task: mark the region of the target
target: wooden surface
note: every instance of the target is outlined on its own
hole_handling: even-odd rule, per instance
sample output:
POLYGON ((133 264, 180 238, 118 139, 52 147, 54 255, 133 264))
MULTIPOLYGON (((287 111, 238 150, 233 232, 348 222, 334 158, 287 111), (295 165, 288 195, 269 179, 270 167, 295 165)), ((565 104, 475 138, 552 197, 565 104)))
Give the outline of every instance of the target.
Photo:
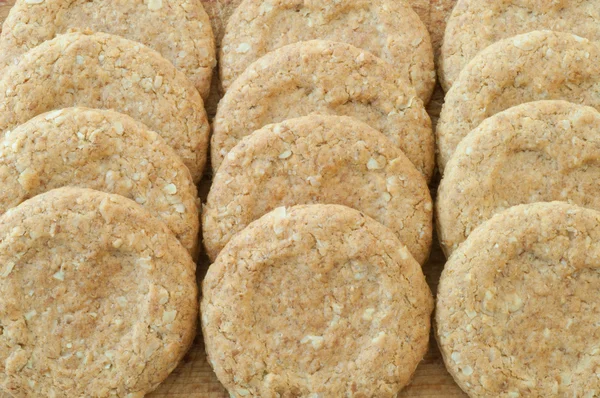
MULTIPOLYGON (((156 398, 179 397, 200 398, 228 398, 229 396, 216 378, 205 358, 204 349, 202 338, 199 333, 192 348, 183 361, 168 379, 154 392, 147 397, 156 398)), ((446 370, 435 342, 432 336, 429 351, 417 370, 412 383, 400 393, 399 397, 406 398, 411 397, 434 398, 450 398, 467 397, 464 393, 460 390, 446 370)), ((437 243, 435 242, 430 259, 423 267, 428 282, 435 294, 438 281, 445 259, 437 243)), ((443 101, 443 95, 438 87, 428 108, 429 112, 435 124, 443 101)), ((15 0, 0 0, 0 21, 4 20, 15 0)), ((202 279, 208 267, 208 260, 205 258, 200 261, 198 268, 198 281, 202 279)), ((200 191, 204 199, 210 183, 207 179, 201 183, 200 191)), ((436 194, 433 189, 432 194, 436 194)))

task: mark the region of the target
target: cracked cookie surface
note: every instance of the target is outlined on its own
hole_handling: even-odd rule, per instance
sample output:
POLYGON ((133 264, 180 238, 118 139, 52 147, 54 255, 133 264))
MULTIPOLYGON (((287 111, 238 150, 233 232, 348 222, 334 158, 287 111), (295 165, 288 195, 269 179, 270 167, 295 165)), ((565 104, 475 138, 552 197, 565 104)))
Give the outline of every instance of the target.
POLYGON ((44 112, 60 108, 75 106, 112 109, 128 115, 141 122, 160 135, 177 153, 191 172, 194 181, 200 181, 204 167, 209 138, 209 126, 201 97, 191 82, 168 61, 158 53, 141 44, 115 36, 102 33, 70 33, 58 36, 23 54, 18 65, 12 65, 4 70, 0 79, 0 132, 9 130, 44 112))
POLYGON ((546 397, 567 396, 590 397, 600 390, 600 384, 597 374, 600 361, 600 331, 596 325, 600 316, 600 212, 560 202, 518 205, 493 217, 475 230, 451 256, 443 271, 438 290, 436 312, 436 335, 446 366, 461 388, 472 397, 546 397))
POLYGON ((420 266, 391 230, 355 210, 340 205, 307 205, 288 208, 280 207, 251 224, 232 239, 211 266, 203 283, 202 323, 209 360, 220 380, 234 397, 252 396, 270 398, 286 395, 299 397, 330 396, 392 397, 408 383, 417 365, 427 350, 433 300, 420 266))
POLYGON ((203 238, 209 257, 214 260, 219 252, 232 237, 253 221, 277 207, 316 203, 344 205, 359 210, 390 228, 418 262, 423 264, 428 257, 432 236, 432 204, 427 183, 421 174, 399 149, 394 148, 390 141, 378 131, 350 117, 311 115, 266 126, 243 139, 225 158, 215 175, 203 213, 203 238))
POLYGON ((415 88, 416 92, 424 102, 428 102, 435 84, 435 75, 432 46, 429 34, 426 27, 407 2, 390 0, 348 0, 340 2, 330 2, 295 0, 244 0, 235 10, 229 19, 221 45, 219 60, 221 83, 226 91, 250 64, 264 55, 276 49, 296 42, 320 39, 347 43, 370 52, 386 61, 415 88))
POLYGON ((312 41, 292 44, 271 52, 251 65, 230 88, 222 100, 213 124, 213 134, 211 144, 211 157, 213 169, 217 170, 223 158, 243 137, 268 124, 314 113, 352 116, 381 132, 400 148, 426 178, 430 180, 434 166, 434 146, 431 122, 422 103, 408 82, 394 71, 387 63, 369 53, 347 44, 324 41, 312 41))
POLYGON ((440 59, 438 76, 445 91, 449 90, 458 77, 462 69, 482 50, 500 40, 528 32, 545 29, 576 34, 594 41, 600 40, 600 0, 565 0, 555 1, 533 0, 459 0, 448 22, 440 59))
POLYGON ((581 206, 600 210, 600 125, 600 113, 593 108, 562 101, 537 101, 514 107, 488 118, 462 140, 447 166, 438 190, 436 209, 439 240, 446 254, 450 254, 479 225, 494 215, 514 205, 557 200, 566 201, 581 206))
POLYGON ((454 85, 447 93, 436 130, 438 150, 438 166, 442 172, 459 142, 485 119, 508 108, 527 102, 539 100, 564 100, 600 109, 600 45, 572 34, 547 31, 538 31, 521 35, 495 43, 478 54, 465 68, 454 85))
POLYGON ((38 396, 62 398, 79 396, 140 398, 157 387, 177 365, 193 341, 198 311, 195 265, 189 255, 164 224, 134 202, 121 196, 81 188, 60 188, 37 196, 6 212, 0 219, 0 388, 19 398, 38 396))
POLYGON ((212 72, 216 62, 215 45, 209 18, 199 0, 151 0, 138 2, 103 0, 88 1, 84 0, 18 0, 12 8, 4 23, 0 39, 0 69, 18 61, 19 56, 38 45, 60 34, 75 30, 88 30, 113 34, 142 43, 155 50, 170 61, 192 81, 205 100, 208 96, 212 72))
POLYGON ((0 214, 34 196, 52 189, 67 186, 74 186, 118 194, 135 201, 165 223, 191 255, 196 255, 199 228, 197 191, 188 170, 176 154, 159 136, 128 116, 111 111, 85 108, 66 108, 40 115, 0 136, 0 214))

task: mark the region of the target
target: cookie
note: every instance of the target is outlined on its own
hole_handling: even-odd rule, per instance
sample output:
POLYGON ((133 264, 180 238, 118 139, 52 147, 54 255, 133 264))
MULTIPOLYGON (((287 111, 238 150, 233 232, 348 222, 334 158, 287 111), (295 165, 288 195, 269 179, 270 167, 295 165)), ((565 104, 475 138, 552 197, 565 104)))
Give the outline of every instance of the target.
POLYGON ((216 62, 215 45, 209 18, 199 0, 153 0, 136 2, 103 0, 88 1, 84 0, 65 1, 61 0, 17 0, 4 23, 0 40, 0 69, 18 62, 19 56, 38 45, 60 34, 75 30, 88 30, 113 34, 142 43, 155 50, 170 61, 192 81, 204 99, 208 97, 212 72, 216 62))
POLYGON ((438 75, 443 88, 446 92, 459 77, 461 70, 480 52, 497 41, 517 35, 538 30, 550 30, 571 33, 596 41, 600 40, 600 0, 559 1, 521 0, 496 0, 492 2, 488 0, 459 0, 449 20, 440 58, 438 75))
POLYGON ((38 116, 2 136, 0 142, 0 215, 29 198, 52 189, 67 186, 77 186, 121 195, 129 198, 144 206, 152 214, 163 221, 188 251, 195 255, 198 241, 199 225, 197 192, 188 170, 176 154, 159 136, 128 116, 111 111, 82 108, 67 108, 38 116))
POLYGON ((233 397, 274 397, 280 395, 301 397, 328 396, 393 397, 408 382, 427 349, 433 300, 420 266, 392 231, 358 211, 340 205, 307 205, 288 208, 280 207, 251 224, 230 241, 210 268, 204 281, 201 308, 202 324, 208 358, 218 377, 233 397))
POLYGON ((213 260, 229 240, 251 222, 277 207, 316 203, 339 204, 354 208, 382 223, 395 232, 417 261, 423 265, 428 256, 432 237, 432 204, 427 182, 406 156, 378 131, 350 117, 312 115, 266 126, 246 137, 229 153, 215 175, 203 213, 203 236, 208 255, 213 260))
POLYGON ((229 19, 221 45, 219 60, 220 77, 223 87, 226 91, 251 63, 273 50, 296 42, 320 39, 348 43, 372 53, 390 63, 396 71, 411 83, 422 100, 428 102, 435 84, 435 74, 432 48, 428 30, 406 1, 386 0, 348 0, 341 2, 329 2, 294 0, 245 0, 238 6, 229 19))
POLYGON ((121 196, 81 188, 60 188, 35 197, 8 211, 0 219, 0 331, 0 388, 14 397, 61 397, 90 396, 141 397, 157 387, 177 365, 193 341, 198 311, 195 265, 187 252, 163 224, 134 202, 121 196))
POLYGON ((439 345, 447 368, 461 388, 471 397, 593 397, 600 389, 600 382, 597 376, 600 334, 596 325, 600 316, 600 212, 558 202, 515 206, 494 217, 476 229, 449 259, 442 274, 438 290, 436 312, 436 331, 439 345))
POLYGON ((245 136, 266 125, 313 113, 351 116, 368 124, 385 135, 404 152, 417 168, 428 180, 434 171, 434 145, 431 123, 422 103, 408 83, 385 62, 371 54, 347 44, 323 41, 312 41, 293 44, 279 49, 265 56, 250 66, 231 87, 222 100, 213 123, 213 132, 211 144, 211 157, 213 169, 217 169, 225 155, 245 136))
POLYGON ((571 34, 546 31, 536 31, 498 42, 484 50, 470 62, 446 96, 438 124, 436 128, 438 151, 438 166, 442 171, 459 142, 485 119, 499 112, 516 105, 537 100, 564 100, 600 109, 600 88, 597 83, 600 79, 600 46, 587 40, 571 34))
POLYGON ((593 108, 562 101, 540 101, 523 104, 497 114, 487 119, 462 140, 447 166, 438 190, 437 210, 438 236, 447 254, 456 249, 478 225, 507 208, 520 204, 558 200, 600 210, 600 188, 597 183, 600 178, 600 113, 593 108))
POLYGON ((206 159, 209 131, 209 127, 201 98, 191 82, 168 61, 158 53, 138 43, 103 33, 88 34, 82 33, 69 33, 46 42, 24 54, 19 63, 4 70, 0 79, 0 132, 11 129, 42 113, 59 108, 77 106, 112 109, 128 115, 145 124, 164 138, 173 147, 190 171, 195 182, 200 180, 206 159))
MULTIPOLYGON (((430 34, 433 49, 436 55, 441 45, 447 21, 457 0, 407 0, 407 2, 413 9, 427 28, 430 34)), ((202 0, 203 5, 211 21, 217 47, 220 48, 222 38, 224 34, 227 22, 242 0, 202 0)))

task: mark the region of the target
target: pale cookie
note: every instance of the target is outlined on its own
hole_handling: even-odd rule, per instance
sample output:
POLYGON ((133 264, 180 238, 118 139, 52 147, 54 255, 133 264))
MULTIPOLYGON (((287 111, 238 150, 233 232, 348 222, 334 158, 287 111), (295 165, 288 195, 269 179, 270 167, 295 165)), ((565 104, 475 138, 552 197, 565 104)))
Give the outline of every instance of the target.
POLYGON ((394 397, 408 382, 427 349, 433 300, 420 266, 392 231, 358 211, 340 205, 307 205, 288 208, 280 207, 251 224, 230 241, 210 268, 203 283, 202 324, 208 358, 219 379, 234 398, 249 397, 275 398, 279 396, 310 397, 394 397))
POLYGON ((596 41, 600 40, 600 0, 493 0, 459 0, 449 19, 439 62, 439 78, 442 86, 446 92, 458 78, 461 71, 478 53, 494 43, 503 39, 528 32, 547 29, 555 31, 572 33, 596 41))
POLYGON ((198 308, 195 265, 189 255, 164 224, 134 202, 121 196, 81 188, 60 188, 35 197, 10 210, 0 217, 0 332, 0 388, 14 397, 142 397, 157 387, 178 364, 194 339, 198 308))
MULTIPOLYGON (((446 21, 450 15, 457 0, 409 0, 407 1, 428 29, 431 39, 434 52, 437 54, 442 42, 446 25, 446 21)), ((211 22, 217 48, 221 48, 221 43, 228 20, 242 0, 202 0, 203 5, 209 17, 211 22)))
POLYGON ((561 99, 600 109, 600 46, 572 34, 546 31, 528 33, 495 43, 483 51, 470 62, 446 96, 445 101, 436 130, 438 149, 438 166, 442 171, 459 142, 485 119, 510 107, 531 101, 561 99))
POLYGON ((197 247, 199 228, 197 191, 188 170, 176 154, 159 136, 128 116, 111 111, 82 108, 67 108, 40 115, 0 137, 0 214, 29 198, 52 189, 67 186, 83 187, 121 195, 136 201, 165 223, 189 252, 195 255, 197 247))
POLYGON ((411 83, 422 100, 428 102, 435 84, 435 75, 432 46, 426 27, 405 0, 356 0, 334 1, 274 0, 245 0, 238 6, 229 20, 221 45, 219 63, 221 82, 226 91, 252 62, 271 51, 291 43, 319 39, 348 43, 372 53, 390 63, 398 73, 411 83))
POLYGON ((317 203, 345 205, 359 210, 390 228, 406 246, 416 260, 423 265, 428 256, 432 237, 432 203, 427 183, 421 174, 399 149, 395 148, 385 136, 367 125, 349 117, 311 115, 267 126, 246 137, 229 153, 215 175, 203 213, 203 236, 208 255, 213 260, 229 240, 251 222, 277 207, 317 203))
POLYGON ((471 397, 540 397, 594 397, 600 389, 600 380, 597 375, 600 362, 600 329, 596 326, 600 317, 600 212, 560 202, 518 205, 495 216, 473 231, 467 240, 452 254, 443 271, 438 290, 436 312, 436 335, 446 366, 460 387, 471 397))
POLYGON ((388 137, 396 146, 400 148, 428 180, 432 176, 434 165, 434 142, 431 123, 422 103, 406 79, 397 74, 390 65, 369 53, 347 44, 323 41, 312 41, 292 44, 268 54, 250 66, 231 87, 222 100, 213 124, 213 134, 211 144, 211 157, 213 169, 217 170, 223 158, 243 137, 268 124, 314 113, 351 116, 368 124, 388 137))
POLYGON ((44 112, 63 107, 78 106, 113 109, 130 116, 157 132, 177 153, 189 169, 195 181, 199 181, 203 173, 209 137, 209 127, 201 98, 191 82, 168 61, 155 51, 138 43, 103 33, 90 34, 72 33, 58 36, 23 54, 18 64, 5 69, 0 78, 0 132, 13 128, 44 112))
POLYGON ((89 30, 117 35, 144 44, 160 53, 188 77, 206 100, 208 96, 213 68, 216 64, 215 45, 209 18, 199 0, 149 0, 145 1, 83 0, 17 0, 4 23, 0 39, 0 69, 18 62, 19 56, 38 45, 60 34, 75 30, 89 30))
POLYGON ((462 140, 447 166, 438 190, 437 211, 438 236, 446 254, 450 253, 467 238, 473 229, 504 209, 520 204, 558 200, 600 210, 600 113, 593 108, 562 101, 541 101, 528 103, 509 109, 487 119, 462 140))

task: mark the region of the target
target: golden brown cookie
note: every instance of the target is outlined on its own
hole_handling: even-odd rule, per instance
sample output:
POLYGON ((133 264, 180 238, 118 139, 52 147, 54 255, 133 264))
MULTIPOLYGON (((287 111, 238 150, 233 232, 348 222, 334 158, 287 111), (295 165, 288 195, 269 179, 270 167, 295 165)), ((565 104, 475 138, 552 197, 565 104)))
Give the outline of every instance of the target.
POLYGON ((218 377, 233 397, 263 397, 290 396, 303 397, 328 396, 394 397, 408 382, 427 349, 431 314, 433 307, 432 296, 419 265, 392 231, 358 211, 340 205, 307 205, 288 208, 280 207, 251 224, 230 241, 209 270, 203 284, 202 323, 208 358, 218 377))
POLYGON ((214 122, 211 149, 212 166, 216 171, 224 157, 243 137, 268 124, 313 113, 351 116, 368 124, 385 135, 406 154, 416 167, 428 179, 432 176, 434 165, 434 144, 430 120, 421 101, 410 86, 409 82, 396 73, 390 65, 369 53, 347 44, 324 41, 294 43, 268 54, 251 65, 230 88, 221 102, 214 122))
POLYGON ((0 69, 18 62, 19 56, 38 45, 60 34, 75 30, 88 30, 113 34, 142 43, 155 50, 170 61, 192 81, 204 99, 208 97, 212 72, 216 62, 214 39, 208 16, 204 10, 200 0, 150 0, 146 1, 78 0, 67 1, 59 0, 17 0, 4 23, 0 40, 0 69))
POLYGON ((533 31, 545 29, 576 34, 594 41, 600 40, 600 0, 561 0, 557 1, 541 0, 459 0, 449 20, 439 63, 439 78, 444 90, 448 91, 458 78, 461 71, 479 52, 496 42, 509 37, 533 31))
POLYGON ((600 46, 573 34, 544 31, 538 31, 525 34, 497 42, 483 51, 468 64, 446 96, 439 122, 436 128, 438 151, 438 166, 442 171, 460 141, 486 118, 513 106, 536 100, 564 100, 600 109, 600 46))
POLYGON ((34 396, 64 398, 88 396, 142 397, 157 387, 177 365, 193 341, 198 311, 195 265, 188 253, 163 223, 134 202, 121 196, 81 188, 60 188, 35 197, 10 210, 0 217, 0 352, 0 388, 12 396, 21 398, 34 396))
POLYGON ((176 154, 159 136, 128 116, 111 111, 82 108, 67 108, 40 115, 0 137, 0 214, 29 198, 52 189, 67 186, 89 188, 125 196, 144 206, 148 211, 164 222, 187 250, 194 255, 197 250, 199 227, 197 191, 188 170, 176 154))
POLYGON ((200 181, 205 163, 209 136, 209 127, 201 98, 191 82, 168 61, 158 53, 138 43, 103 33, 88 34, 72 33, 57 36, 24 54, 18 64, 5 69, 0 77, 0 132, 11 129, 42 113, 55 109, 73 106, 113 109, 130 116, 157 132, 177 153, 189 169, 195 181, 200 181))
POLYGON ((541 101, 528 103, 508 109, 487 119, 462 140, 447 166, 438 190, 437 211, 438 237, 447 254, 455 250, 478 225, 505 209, 518 204, 558 200, 600 210, 600 113, 593 108, 562 101, 541 101))
POLYGON ((438 341, 446 366, 459 385, 471 397, 594 397, 600 389, 598 374, 600 330, 597 326, 600 313, 600 212, 560 202, 518 205, 495 216, 474 230, 464 243, 452 254, 443 271, 438 290, 436 312, 436 330, 438 341))
POLYGON ((348 43, 372 53, 390 63, 398 73, 410 82, 422 100, 428 102, 435 84, 435 75, 432 46, 426 27, 407 2, 395 0, 349 0, 333 2, 294 0, 244 0, 234 11, 229 20, 221 45, 219 59, 220 76, 223 87, 226 91, 250 64, 269 52, 292 43, 317 39, 348 43))
POLYGON ((416 260, 423 265, 428 257, 432 233, 432 204, 427 182, 406 156, 378 131, 350 117, 311 115, 266 126, 246 137, 230 151, 214 176, 212 186, 203 210, 203 240, 209 256, 213 261, 228 241, 251 222, 277 207, 317 203, 345 205, 359 210, 390 228, 406 246, 416 260))

